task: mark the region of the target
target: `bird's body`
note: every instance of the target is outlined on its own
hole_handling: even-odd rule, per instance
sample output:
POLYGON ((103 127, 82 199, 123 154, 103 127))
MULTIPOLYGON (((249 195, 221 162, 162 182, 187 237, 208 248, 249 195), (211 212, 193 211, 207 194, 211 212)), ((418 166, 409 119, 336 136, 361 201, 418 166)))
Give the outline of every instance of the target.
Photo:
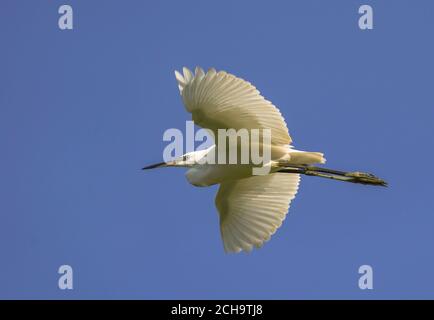
MULTIPOLYGON (((221 183, 226 181, 246 178, 254 176, 252 169, 259 166, 252 164, 202 164, 196 163, 210 153, 215 151, 215 158, 218 158, 218 148, 214 145, 205 150, 195 151, 189 154, 196 160, 186 173, 187 180, 193 185, 203 187, 221 183)), ((282 162, 284 166, 313 164, 326 162, 322 153, 317 152, 309 152, 301 151, 285 146, 275 146, 271 145, 271 162, 270 173, 276 172, 282 168, 282 162)))
POLYGON ((206 73, 197 67, 194 74, 185 67, 183 73, 175 72, 180 92, 187 111, 191 113, 195 123, 211 132, 217 138, 219 129, 250 130, 260 130, 257 140, 248 142, 249 147, 257 146, 262 151, 266 149, 270 151, 270 157, 268 163, 240 162, 240 153, 243 147, 243 143, 237 145, 237 162, 232 164, 216 162, 206 162, 200 161, 211 155, 215 159, 219 158, 221 141, 206 149, 188 153, 172 161, 146 167, 144 169, 166 166, 188 167, 186 177, 191 184, 202 187, 216 184, 220 185, 215 201, 220 217, 220 228, 225 250, 229 252, 249 251, 254 247, 261 247, 280 226, 285 217, 291 202, 297 193, 301 174, 312 175, 346 181, 370 184, 381 184, 385 182, 371 175, 361 173, 361 178, 354 173, 348 173, 314 167, 311 165, 326 162, 321 152, 308 152, 296 150, 291 146, 292 140, 289 134, 285 121, 280 112, 272 103, 264 98, 255 87, 248 82, 223 71, 210 70, 206 73), (254 169, 265 166, 270 169, 264 174, 256 175, 254 169), (270 130, 271 140, 264 140, 265 130, 270 130))

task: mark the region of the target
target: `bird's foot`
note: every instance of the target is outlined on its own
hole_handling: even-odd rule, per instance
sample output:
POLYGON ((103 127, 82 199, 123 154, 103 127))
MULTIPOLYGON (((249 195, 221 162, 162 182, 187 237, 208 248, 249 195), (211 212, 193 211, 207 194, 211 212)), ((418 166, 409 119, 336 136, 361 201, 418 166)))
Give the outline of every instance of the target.
POLYGON ((387 182, 379 178, 374 175, 369 173, 361 172, 355 171, 357 172, 349 172, 345 174, 345 176, 354 179, 351 182, 374 185, 387 186, 387 182))

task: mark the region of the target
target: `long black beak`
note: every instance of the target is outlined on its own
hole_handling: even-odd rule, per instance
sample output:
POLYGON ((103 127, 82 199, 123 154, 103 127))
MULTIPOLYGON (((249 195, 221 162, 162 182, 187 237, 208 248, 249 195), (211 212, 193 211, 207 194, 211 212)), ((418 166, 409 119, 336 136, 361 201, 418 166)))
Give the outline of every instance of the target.
POLYGON ((166 166, 166 162, 161 162, 159 163, 153 164, 143 167, 142 170, 145 170, 157 168, 161 167, 166 166))

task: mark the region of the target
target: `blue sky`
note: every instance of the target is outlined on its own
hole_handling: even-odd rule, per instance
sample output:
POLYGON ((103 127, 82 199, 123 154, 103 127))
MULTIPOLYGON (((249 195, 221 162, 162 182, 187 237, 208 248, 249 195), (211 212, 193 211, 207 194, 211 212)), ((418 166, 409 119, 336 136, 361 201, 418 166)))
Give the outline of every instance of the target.
POLYGON ((79 298, 275 298, 282 299, 315 298, 434 298, 434 211, 432 159, 434 106, 433 102, 434 46, 432 40, 434 3, 430 1, 146 1, 67 1, 74 8, 74 31, 60 31, 57 24, 60 1, 2 1, 0 5, 0 255, 0 298, 74 299, 79 298), (223 252, 214 200, 216 187, 198 188, 189 185, 181 168, 141 172, 139 167, 162 159, 164 129, 183 128, 189 117, 182 104, 172 71, 197 65, 226 70, 255 84, 284 114, 296 148, 324 152, 331 168, 373 172, 391 183, 387 189, 341 183, 303 176, 300 190, 282 227, 263 248, 248 254, 228 255, 223 252), (358 7, 369 3, 374 9, 374 30, 362 31, 358 28, 358 7), (66 263, 74 269, 74 290, 59 290, 57 269, 66 263), (374 269, 374 289, 361 291, 358 286, 358 268, 367 263, 374 269))

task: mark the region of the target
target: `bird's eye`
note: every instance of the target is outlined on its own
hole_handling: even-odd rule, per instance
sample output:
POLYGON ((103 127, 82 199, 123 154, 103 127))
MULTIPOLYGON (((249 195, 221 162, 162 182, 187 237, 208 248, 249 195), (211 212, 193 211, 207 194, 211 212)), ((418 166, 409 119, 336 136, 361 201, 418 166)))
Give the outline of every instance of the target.
POLYGON ((186 155, 183 156, 183 161, 187 161, 188 160, 188 156, 186 155))

